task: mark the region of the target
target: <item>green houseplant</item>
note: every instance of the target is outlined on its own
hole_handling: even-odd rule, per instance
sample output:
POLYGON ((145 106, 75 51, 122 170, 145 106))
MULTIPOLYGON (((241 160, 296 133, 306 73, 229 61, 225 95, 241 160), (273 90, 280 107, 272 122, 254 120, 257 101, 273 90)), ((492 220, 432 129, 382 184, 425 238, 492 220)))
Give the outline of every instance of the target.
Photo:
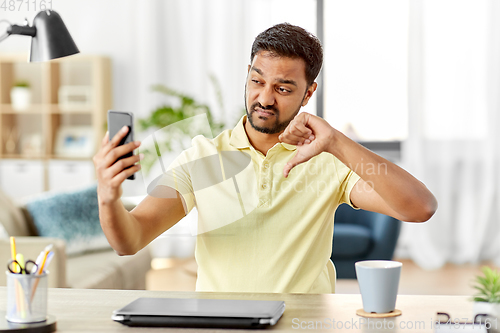
POLYGON ((14 84, 14 87, 20 87, 29 88, 30 86, 29 82, 27 81, 19 81, 14 84))
POLYGON ((206 113, 208 119, 212 130, 218 133, 224 128, 224 123, 214 121, 210 108, 208 105, 197 102, 194 98, 171 89, 163 85, 153 85, 152 90, 174 98, 180 102, 178 106, 167 105, 163 105, 154 110, 149 117, 139 120, 139 125, 141 130, 146 130, 153 127, 158 129, 199 114, 206 113))
MULTIPOLYGON (((153 85, 152 90, 169 97, 175 101, 170 104, 165 104, 158 107, 146 118, 138 119, 138 126, 140 131, 155 130, 159 130, 175 123, 180 124, 175 126, 174 131, 166 131, 162 133, 161 137, 157 137, 158 149, 162 152, 171 152, 176 144, 180 145, 183 149, 188 148, 183 146, 183 138, 191 138, 198 134, 209 134, 207 133, 197 133, 195 129, 189 126, 184 126, 179 122, 194 116, 205 114, 210 126, 211 133, 214 137, 227 127, 235 124, 228 124, 226 120, 222 121, 215 121, 210 108, 207 104, 199 102, 192 97, 174 90, 163 85, 153 85)), ((141 163, 144 172, 148 174, 152 167, 157 161, 157 153, 146 149, 143 151, 144 157, 141 163)), ((223 101, 220 87, 215 77, 211 74, 210 79, 215 91, 218 107, 222 112, 224 109, 223 101)))
POLYGON ((487 266, 482 267, 483 276, 476 276, 473 287, 477 292, 472 299, 475 302, 474 307, 474 315, 481 313, 489 314, 498 317, 500 316, 500 273, 498 270, 494 270, 487 266))

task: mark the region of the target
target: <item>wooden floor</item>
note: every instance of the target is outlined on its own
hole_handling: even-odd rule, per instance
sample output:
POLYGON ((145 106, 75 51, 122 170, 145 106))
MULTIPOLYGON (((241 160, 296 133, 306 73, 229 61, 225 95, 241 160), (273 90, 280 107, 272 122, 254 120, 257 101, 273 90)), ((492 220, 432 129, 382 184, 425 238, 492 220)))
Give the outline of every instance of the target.
MULTIPOLYGON (((475 276, 481 274, 481 265, 487 265, 496 269, 492 264, 486 263, 479 265, 468 264, 462 265, 447 264, 443 268, 436 270, 425 270, 421 268, 408 259, 393 259, 403 263, 398 294, 417 295, 424 295, 428 294, 437 295, 471 295, 476 292, 471 286, 475 276)), ((171 290, 194 291, 196 280, 196 262, 192 259, 155 259, 153 262, 153 269, 147 274, 146 288, 149 290, 171 290)), ((356 279, 339 279, 337 282, 336 293, 343 294, 347 294, 360 293, 356 279)))

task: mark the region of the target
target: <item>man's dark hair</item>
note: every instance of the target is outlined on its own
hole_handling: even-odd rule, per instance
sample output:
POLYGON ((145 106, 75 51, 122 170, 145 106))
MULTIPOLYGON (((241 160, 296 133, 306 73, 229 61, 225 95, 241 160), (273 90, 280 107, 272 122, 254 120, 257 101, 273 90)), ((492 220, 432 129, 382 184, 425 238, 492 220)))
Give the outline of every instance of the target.
POLYGON ((299 58, 305 60, 306 70, 306 78, 308 86, 312 84, 318 75, 321 69, 323 60, 323 53, 322 46, 318 38, 313 35, 302 28, 288 23, 282 23, 271 27, 258 35, 254 41, 251 53, 251 63, 256 54, 261 51, 269 51, 280 57, 299 58))

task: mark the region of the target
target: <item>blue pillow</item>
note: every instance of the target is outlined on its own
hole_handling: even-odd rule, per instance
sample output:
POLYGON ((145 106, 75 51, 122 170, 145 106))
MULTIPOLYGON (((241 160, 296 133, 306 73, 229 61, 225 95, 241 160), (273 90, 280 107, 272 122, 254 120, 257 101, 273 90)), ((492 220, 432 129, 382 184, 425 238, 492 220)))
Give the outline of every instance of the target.
POLYGON ((88 251, 106 248, 111 248, 100 226, 97 193, 97 184, 77 191, 67 192, 47 193, 29 201, 26 205, 26 207, 32 217, 38 232, 39 236, 60 238, 66 240, 66 251, 68 255, 80 254, 88 251))

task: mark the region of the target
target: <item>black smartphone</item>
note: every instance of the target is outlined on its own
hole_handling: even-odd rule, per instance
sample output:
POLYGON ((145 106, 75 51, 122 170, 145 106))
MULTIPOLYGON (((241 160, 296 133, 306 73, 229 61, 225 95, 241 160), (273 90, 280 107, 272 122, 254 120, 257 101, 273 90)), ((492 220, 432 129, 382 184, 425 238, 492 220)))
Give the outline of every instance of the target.
MULTIPOLYGON (((126 112, 109 110, 107 115, 109 136, 109 141, 120 131, 123 126, 129 126, 129 131, 125 137, 120 141, 119 145, 123 145, 128 143, 134 141, 133 134, 133 114, 129 112, 126 112)), ((130 152, 118 158, 117 161, 121 159, 129 157, 134 153, 130 152)), ((135 180, 135 174, 133 174, 126 179, 135 180)))

